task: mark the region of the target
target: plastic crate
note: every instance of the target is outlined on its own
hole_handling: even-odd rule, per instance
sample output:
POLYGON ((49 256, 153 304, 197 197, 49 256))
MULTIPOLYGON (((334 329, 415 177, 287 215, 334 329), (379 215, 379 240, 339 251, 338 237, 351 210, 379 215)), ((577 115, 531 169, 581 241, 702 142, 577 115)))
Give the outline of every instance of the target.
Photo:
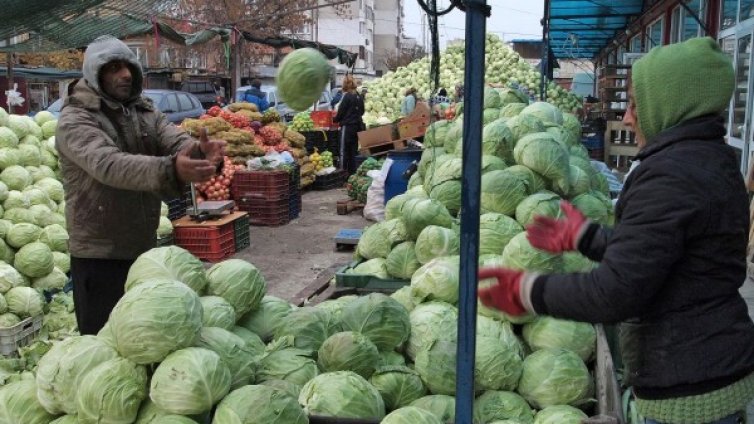
POLYGON ((234 200, 245 195, 252 194, 263 196, 268 199, 287 199, 289 194, 290 182, 290 174, 286 171, 237 171, 234 176, 231 186, 231 194, 234 200))
POLYGON ((332 111, 313 111, 309 114, 311 119, 314 123, 315 128, 329 128, 333 126, 333 116, 334 116, 332 111))
POLYGON ((380 290, 389 290, 394 291, 410 284, 410 280, 392 279, 383 279, 370 275, 362 275, 347 273, 350 269, 352 269, 360 263, 355 261, 338 270, 336 274, 336 286, 341 287, 349 287, 361 289, 380 290))
POLYGON ((224 259, 235 253, 234 228, 234 222, 215 227, 179 227, 175 228, 174 233, 175 244, 187 250, 200 259, 211 262, 216 262, 224 259))
POLYGON ((290 219, 290 203, 288 198, 277 200, 270 200, 262 198, 248 197, 244 197, 237 200, 237 205, 240 210, 248 213, 250 223, 254 225, 279 225, 286 224, 290 219))
POLYGON ((0 353, 4 356, 18 356, 18 349, 26 346, 32 343, 38 336, 42 327, 43 319, 43 315, 38 315, 23 320, 14 326, 6 328, 0 328, 0 353))
POLYGON ((342 170, 338 170, 330 174, 321 176, 318 175, 312 185, 312 190, 329 190, 342 187, 345 183, 347 176, 346 172, 342 170))
POLYGON ((299 217, 301 210, 301 196, 298 192, 295 196, 291 196, 289 200, 289 215, 290 219, 294 219, 299 217))
POLYGON ((243 215, 245 216, 240 217, 233 222, 234 226, 234 233, 235 251, 238 252, 250 246, 250 220, 248 215, 243 215))
POLYGON ((182 197, 177 198, 169 200, 166 203, 168 207, 168 213, 167 217, 172 221, 186 215, 186 213, 190 197, 190 195, 188 199, 182 196, 182 197))

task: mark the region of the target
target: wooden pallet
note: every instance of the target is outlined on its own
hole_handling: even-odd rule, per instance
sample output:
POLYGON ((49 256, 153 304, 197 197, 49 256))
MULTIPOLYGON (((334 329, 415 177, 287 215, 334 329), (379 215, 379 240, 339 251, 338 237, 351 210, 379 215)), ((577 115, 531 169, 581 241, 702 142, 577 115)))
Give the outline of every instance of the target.
POLYGON ((359 150, 360 155, 365 156, 378 156, 386 154, 391 151, 396 150, 401 150, 405 149, 408 145, 409 138, 404 138, 396 140, 380 144, 374 145, 363 148, 359 150))
POLYGON ((336 205, 337 215, 347 215, 352 212, 360 210, 364 208, 365 204, 351 199, 341 200, 337 201, 336 205))

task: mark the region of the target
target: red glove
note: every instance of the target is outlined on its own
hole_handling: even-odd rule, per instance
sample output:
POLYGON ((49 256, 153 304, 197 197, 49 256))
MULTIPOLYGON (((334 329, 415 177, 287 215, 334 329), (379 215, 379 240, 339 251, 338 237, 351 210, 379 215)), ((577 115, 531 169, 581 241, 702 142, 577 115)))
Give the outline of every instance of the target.
POLYGON ((519 316, 524 315, 529 312, 524 308, 520 298, 520 285, 525 272, 502 268, 486 268, 479 271, 478 275, 479 279, 496 278, 498 282, 491 286, 478 289, 478 296, 484 306, 500 310, 512 316, 519 316))
POLYGON ((587 218, 571 204, 563 199, 560 203, 564 218, 558 219, 539 215, 534 217, 534 222, 527 226, 527 238, 533 247, 553 253, 559 253, 577 250, 578 240, 583 228, 588 224, 587 218))

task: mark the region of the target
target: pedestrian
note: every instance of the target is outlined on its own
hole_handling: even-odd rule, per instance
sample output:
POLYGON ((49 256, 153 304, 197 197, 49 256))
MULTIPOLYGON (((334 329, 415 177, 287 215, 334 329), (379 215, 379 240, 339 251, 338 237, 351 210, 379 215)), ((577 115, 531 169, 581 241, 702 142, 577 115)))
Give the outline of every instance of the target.
POLYGON ((135 55, 122 41, 109 36, 98 37, 86 49, 82 70, 83 78, 71 84, 61 112, 56 135, 56 147, 59 152, 65 195, 67 224, 76 319, 81 334, 96 334, 104 325, 112 309, 123 294, 128 269, 138 256, 156 245, 156 232, 160 215, 160 199, 178 197, 187 183, 208 181, 222 164, 225 141, 208 141, 205 131, 199 142, 171 123, 142 93, 143 73, 135 55))
POLYGON ((437 120, 445 119, 445 112, 450 105, 450 100, 447 96, 447 92, 444 88, 440 88, 436 96, 432 100, 431 104, 432 112, 437 120))
POLYGON ((343 93, 342 88, 337 88, 335 94, 331 100, 330 104, 332 109, 335 109, 336 105, 338 105, 343 96, 343 93))
POLYGON ((254 104, 257 106, 259 112, 265 112, 269 107, 269 103, 266 98, 266 93, 261 90, 261 81, 258 79, 253 80, 249 89, 245 91, 243 98, 244 101, 254 104))
POLYGON ((455 91, 454 100, 456 103, 463 102, 464 96, 464 86, 461 84, 457 84, 455 87, 455 91))
POLYGON ((402 102, 401 107, 401 115, 405 117, 411 114, 416 107, 417 99, 417 91, 413 86, 405 91, 405 96, 402 102))
POLYGON ((365 130, 365 125, 362 118, 364 113, 364 100, 362 96, 357 90, 357 86, 352 76, 349 75, 345 77, 342 88, 344 94, 339 104, 337 112, 334 118, 335 122, 340 124, 340 156, 342 164, 342 168, 350 175, 356 173, 356 156, 358 152, 358 132, 365 130))
POLYGON ((707 37, 655 48, 633 65, 629 89, 629 104, 623 122, 635 132, 641 162, 628 177, 616 206, 616 224, 611 230, 591 222, 570 204, 562 203, 563 218, 537 217, 526 233, 533 247, 555 253, 578 251, 600 264, 590 273, 545 275, 503 268, 482 269, 479 278, 496 278, 496 284, 478 291, 482 303, 514 315, 530 313, 592 323, 617 323, 627 383, 633 387, 637 408, 648 424, 711 423, 742 423, 743 411, 754 395, 754 326, 739 291, 746 277, 746 253, 748 226, 747 195, 735 151, 725 143, 724 113, 735 86, 733 66, 714 39, 707 37))

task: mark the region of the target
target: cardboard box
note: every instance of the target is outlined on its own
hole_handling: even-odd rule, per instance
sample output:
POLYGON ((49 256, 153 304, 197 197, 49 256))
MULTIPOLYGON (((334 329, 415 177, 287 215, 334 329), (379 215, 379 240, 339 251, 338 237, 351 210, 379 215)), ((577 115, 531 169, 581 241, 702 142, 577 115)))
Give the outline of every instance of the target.
POLYGON ((397 133, 397 129, 394 124, 389 124, 368 129, 364 131, 358 132, 359 148, 364 148, 375 145, 378 145, 390 142, 398 138, 397 133))
POLYGON ((424 136, 427 127, 429 123, 428 119, 420 118, 411 120, 405 119, 400 122, 398 126, 399 136, 401 138, 415 138, 424 136))

